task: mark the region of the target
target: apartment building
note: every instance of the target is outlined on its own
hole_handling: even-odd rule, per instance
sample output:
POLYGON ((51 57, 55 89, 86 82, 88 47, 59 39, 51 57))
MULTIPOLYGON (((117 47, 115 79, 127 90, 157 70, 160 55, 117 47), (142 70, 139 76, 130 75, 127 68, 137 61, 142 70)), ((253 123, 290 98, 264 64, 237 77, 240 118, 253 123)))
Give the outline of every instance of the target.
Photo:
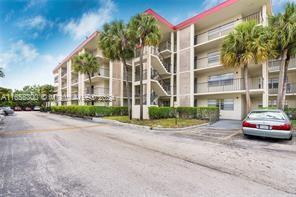
MULTIPOLYGON (((146 47, 144 54, 144 118, 149 118, 148 111, 148 106, 218 106, 221 111, 221 119, 242 119, 245 114, 245 90, 242 69, 236 69, 226 68, 220 64, 220 50, 223 40, 234 28, 238 24, 250 20, 255 20, 258 25, 267 25, 267 16, 272 14, 272 8, 270 0, 228 0, 175 26, 149 8, 146 12, 157 19, 162 36, 160 45, 156 47, 146 47)), ((107 76, 95 75, 96 83, 93 88, 96 91, 113 97, 113 101, 108 103, 94 103, 98 105, 126 105, 126 99, 122 64, 108 61, 102 54, 95 43, 100 33, 95 33, 63 61, 55 70, 58 95, 68 95, 67 100, 60 99, 59 104, 85 104, 84 100, 76 101, 68 98, 72 95, 80 97, 86 93, 87 81, 83 75, 73 73, 71 69, 71 58, 76 54, 82 53, 86 50, 91 51, 104 63, 107 76), (77 83, 72 83, 76 78, 77 83)), ((280 60, 272 60, 259 65, 249 65, 251 99, 253 108, 274 106, 276 101, 280 60)), ((134 118, 139 118, 139 56, 137 50, 135 57, 130 64, 130 84, 132 88, 132 109, 134 118)), ((290 64, 288 77, 287 96, 287 106, 296 107, 296 62, 294 58, 290 64)))

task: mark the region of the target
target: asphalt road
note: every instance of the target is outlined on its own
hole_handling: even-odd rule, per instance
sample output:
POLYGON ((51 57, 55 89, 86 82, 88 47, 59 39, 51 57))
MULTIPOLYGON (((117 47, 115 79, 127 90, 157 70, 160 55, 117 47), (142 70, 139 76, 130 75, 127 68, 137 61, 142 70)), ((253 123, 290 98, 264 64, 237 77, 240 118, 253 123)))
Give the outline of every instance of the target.
POLYGON ((296 149, 294 144, 280 144, 268 142, 274 148, 258 148, 265 146, 239 146, 237 138, 223 138, 221 142, 210 141, 192 137, 183 137, 174 133, 160 132, 153 132, 148 130, 97 123, 56 115, 37 112, 19 112, 6 119, 4 127, 0 129, 0 196, 229 196, 296 196, 296 190, 296 149))

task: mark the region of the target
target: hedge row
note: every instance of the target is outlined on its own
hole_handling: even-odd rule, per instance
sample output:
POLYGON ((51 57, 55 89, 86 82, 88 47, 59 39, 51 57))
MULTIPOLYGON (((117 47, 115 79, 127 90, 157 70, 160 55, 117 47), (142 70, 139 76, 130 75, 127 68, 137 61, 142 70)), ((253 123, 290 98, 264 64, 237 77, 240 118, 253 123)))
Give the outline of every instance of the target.
POLYGON ((63 114, 81 117, 88 116, 94 117, 113 116, 123 116, 128 114, 128 110, 127 107, 117 107, 97 106, 83 106, 73 105, 71 106, 52 106, 50 109, 50 111, 54 113, 63 114))
POLYGON ((206 119, 211 121, 215 121, 218 120, 220 115, 219 108, 215 107, 178 107, 174 108, 170 107, 149 107, 149 115, 150 119, 172 118, 176 117, 185 118, 189 118, 194 119, 192 118, 201 119, 206 119))
POLYGON ((296 120, 296 108, 287 108, 284 110, 286 113, 287 115, 288 113, 289 117, 290 115, 292 120, 296 120))

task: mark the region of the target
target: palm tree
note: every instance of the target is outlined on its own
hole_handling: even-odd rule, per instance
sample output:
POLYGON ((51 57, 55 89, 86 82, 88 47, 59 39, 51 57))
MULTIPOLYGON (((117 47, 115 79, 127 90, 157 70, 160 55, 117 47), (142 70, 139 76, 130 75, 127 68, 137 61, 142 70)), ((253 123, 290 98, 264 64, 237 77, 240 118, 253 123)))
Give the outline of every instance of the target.
POLYGON ((138 14, 131 19, 128 25, 129 33, 131 39, 136 42, 135 43, 140 53, 140 120, 143 120, 143 55, 144 47, 147 46, 156 46, 159 44, 161 36, 159 28, 156 20, 153 16, 146 14, 138 14))
POLYGON ((269 18, 269 25, 271 30, 273 34, 273 39, 276 43, 276 49, 279 55, 278 56, 281 60, 280 68, 279 81, 278 93, 277 102, 277 106, 279 109, 283 109, 285 104, 285 100, 287 81, 287 73, 288 67, 290 60, 296 53, 296 3, 287 3, 284 14, 280 13, 269 18))
POLYGON ((50 105, 49 101, 53 99, 49 98, 55 93, 54 86, 47 84, 48 85, 44 85, 40 87, 41 91, 41 93, 45 95, 45 104, 47 108, 47 104, 49 103, 49 108, 50 106, 50 105))
POLYGON ((251 62, 257 64, 266 61, 272 53, 272 43, 269 38, 270 37, 265 27, 261 26, 257 26, 255 21, 250 21, 240 24, 227 36, 223 42, 221 52, 221 62, 225 67, 236 68, 243 68, 244 83, 246 91, 246 112, 249 112, 251 109, 251 102, 249 88, 248 70, 248 66, 251 62))
POLYGON ((114 21, 113 23, 107 24, 104 25, 103 30, 100 35, 99 45, 100 47, 103 51, 104 56, 108 58, 113 61, 120 61, 123 63, 125 74, 126 84, 126 88, 128 100, 128 115, 130 120, 131 118, 131 102, 130 87, 128 81, 128 69, 127 60, 129 60, 133 58, 134 54, 134 45, 129 37, 128 32, 127 25, 126 25, 121 21, 114 21))
MULTIPOLYGON (((90 53, 86 52, 82 54, 75 56, 73 60, 73 64, 74 70, 75 72, 84 74, 88 76, 89 83, 89 87, 92 95, 92 81, 91 79, 94 73, 97 72, 100 66, 98 61, 95 56, 94 56, 90 53)), ((92 100, 92 105, 94 104, 92 100)))
POLYGON ((5 75, 2 68, 0 66, 0 76, 2 79, 5 75))

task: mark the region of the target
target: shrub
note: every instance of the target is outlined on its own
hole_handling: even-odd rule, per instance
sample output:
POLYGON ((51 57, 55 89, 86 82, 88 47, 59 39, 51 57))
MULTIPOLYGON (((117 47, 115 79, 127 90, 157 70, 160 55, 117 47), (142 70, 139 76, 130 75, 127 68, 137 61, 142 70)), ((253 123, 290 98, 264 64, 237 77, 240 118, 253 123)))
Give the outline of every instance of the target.
POLYGON ((296 108, 287 108, 283 111, 285 111, 287 115, 291 116, 290 119, 295 120, 296 120, 296 108))
POLYGON ((170 107, 149 107, 149 115, 150 119, 154 119, 171 118, 175 116, 175 114, 174 109, 170 107))
POLYGON ((106 116, 120 116, 127 115, 127 111, 128 111, 127 107, 117 107, 97 106, 83 106, 74 105, 70 106, 52 106, 50 109, 50 111, 54 113, 63 114, 81 117, 88 116, 95 117, 95 116, 99 117, 106 116))
POLYGON ((176 117, 177 115, 181 118, 192 118, 208 120, 212 122, 219 120, 220 112, 219 113, 219 108, 215 107, 176 107, 175 109, 171 107, 149 107, 149 117, 152 119, 171 118, 176 117))

